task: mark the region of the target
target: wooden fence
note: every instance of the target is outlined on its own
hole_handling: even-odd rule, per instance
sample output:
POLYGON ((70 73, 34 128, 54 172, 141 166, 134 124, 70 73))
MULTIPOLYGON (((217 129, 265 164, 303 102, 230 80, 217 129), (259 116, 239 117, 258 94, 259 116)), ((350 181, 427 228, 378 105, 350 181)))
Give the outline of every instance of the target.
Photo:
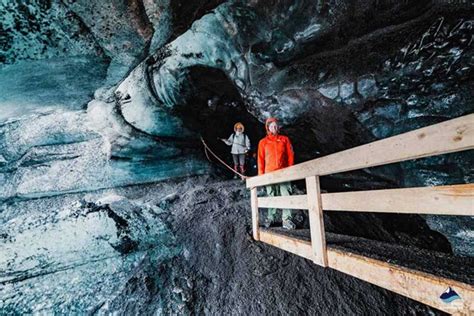
POLYGON ((388 213, 423 214, 467 216, 474 216, 474 184, 362 191, 335 193, 321 193, 319 177, 326 175, 449 153, 474 149, 474 113, 465 116, 388 138, 302 163, 270 173, 247 179, 246 184, 251 191, 252 225, 254 239, 267 243, 311 260, 322 267, 330 267, 450 313, 474 314, 474 286, 373 259, 326 247, 323 211, 379 212, 388 213), (258 208, 308 209, 310 226, 311 242, 304 241, 265 230, 260 230, 258 208), (299 195, 280 197, 257 197, 257 187, 302 179, 306 180, 306 195, 299 195), (454 288, 463 300, 446 304, 438 297, 448 287, 454 288))

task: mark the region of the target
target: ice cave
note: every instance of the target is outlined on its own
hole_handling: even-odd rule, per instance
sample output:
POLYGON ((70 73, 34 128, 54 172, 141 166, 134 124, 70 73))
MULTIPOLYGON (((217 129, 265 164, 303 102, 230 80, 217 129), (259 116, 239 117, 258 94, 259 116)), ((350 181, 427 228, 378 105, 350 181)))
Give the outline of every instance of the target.
POLYGON ((469 315, 474 312, 474 2, 462 0, 65 0, 1 0, 0 13, 0 315, 469 315), (360 196, 356 207, 323 208, 339 196, 346 206, 360 196), (376 159, 385 152, 385 163, 357 163, 376 159), (410 194, 397 199, 388 197, 391 192, 410 194), (333 172, 315 172, 326 166, 333 166, 333 172), (291 175, 291 183, 273 184, 291 175), (429 155, 414 154, 427 148, 429 155))

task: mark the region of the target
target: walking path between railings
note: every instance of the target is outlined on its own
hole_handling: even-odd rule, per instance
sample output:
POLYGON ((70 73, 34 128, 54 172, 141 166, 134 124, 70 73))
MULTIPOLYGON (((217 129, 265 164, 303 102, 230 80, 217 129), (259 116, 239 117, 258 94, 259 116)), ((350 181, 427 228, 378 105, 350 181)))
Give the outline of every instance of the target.
POLYGON ((326 175, 438 155, 474 149, 474 113, 461 117, 319 158, 266 174, 246 179, 246 185, 251 191, 252 225, 254 239, 274 246, 308 259, 321 266, 332 268, 449 313, 461 315, 474 315, 474 285, 407 268, 391 263, 332 248, 326 246, 323 212, 330 211, 373 212, 415 214, 427 214, 453 216, 474 216, 474 184, 465 184, 441 186, 332 193, 321 193, 319 177, 326 175), (262 229, 259 225, 259 208, 308 209, 310 227, 310 241, 262 229), (257 187, 302 179, 306 181, 306 195, 298 195, 286 197, 257 197, 257 187), (439 297, 448 289, 454 290, 460 298, 447 303, 439 297))

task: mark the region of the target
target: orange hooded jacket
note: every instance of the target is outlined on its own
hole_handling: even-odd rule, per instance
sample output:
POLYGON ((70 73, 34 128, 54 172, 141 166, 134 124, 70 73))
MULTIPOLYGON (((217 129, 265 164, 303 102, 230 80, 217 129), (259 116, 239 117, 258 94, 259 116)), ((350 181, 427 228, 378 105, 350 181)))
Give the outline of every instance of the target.
POLYGON ((266 120, 265 126, 267 131, 267 136, 260 141, 258 147, 258 173, 259 175, 280 169, 294 165, 294 152, 290 141, 288 137, 281 135, 272 135, 268 129, 269 124, 273 122, 277 122, 277 118, 270 118, 266 120))

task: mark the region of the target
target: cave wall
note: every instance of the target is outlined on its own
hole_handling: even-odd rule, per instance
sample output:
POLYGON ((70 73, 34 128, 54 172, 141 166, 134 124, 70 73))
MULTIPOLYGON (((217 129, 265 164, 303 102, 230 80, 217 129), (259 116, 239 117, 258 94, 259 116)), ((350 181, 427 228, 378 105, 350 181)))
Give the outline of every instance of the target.
POLYGON ((22 1, 1 1, 0 6, 0 29, 2 37, 0 51, 0 64, 10 64, 22 60, 41 59, 62 56, 85 55, 104 55, 103 49, 96 41, 93 35, 88 30, 88 26, 72 11, 59 1, 40 0, 22 1))

